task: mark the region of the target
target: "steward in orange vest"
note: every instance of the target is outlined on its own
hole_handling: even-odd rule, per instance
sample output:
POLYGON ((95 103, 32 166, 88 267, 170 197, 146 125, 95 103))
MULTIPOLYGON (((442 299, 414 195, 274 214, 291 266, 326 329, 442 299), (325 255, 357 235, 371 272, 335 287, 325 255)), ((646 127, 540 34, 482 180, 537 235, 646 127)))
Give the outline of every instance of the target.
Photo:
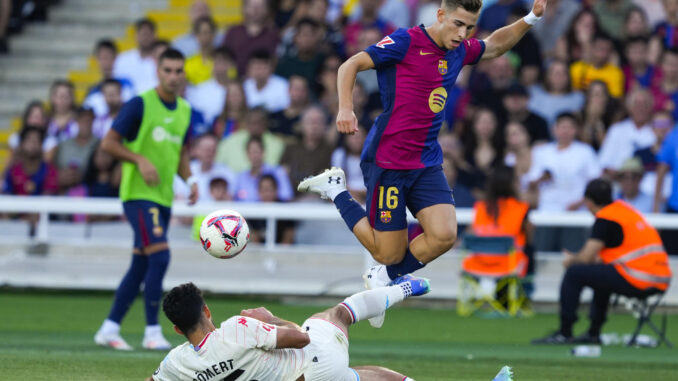
POLYGON ((561 284, 560 297, 560 329, 552 335, 532 341, 540 344, 600 343, 599 337, 602 326, 606 320, 610 294, 615 294, 643 298, 656 293, 666 292, 671 280, 671 272, 668 259, 658 232, 650 226, 641 214, 623 201, 612 201, 612 186, 607 180, 597 179, 589 183, 585 192, 585 201, 588 208, 596 217, 592 230, 592 234, 578 254, 566 253, 564 264, 567 270, 561 284), (590 314, 591 322, 588 332, 573 339, 572 328, 577 319, 576 313, 581 293, 584 287, 593 288, 593 297, 590 314))

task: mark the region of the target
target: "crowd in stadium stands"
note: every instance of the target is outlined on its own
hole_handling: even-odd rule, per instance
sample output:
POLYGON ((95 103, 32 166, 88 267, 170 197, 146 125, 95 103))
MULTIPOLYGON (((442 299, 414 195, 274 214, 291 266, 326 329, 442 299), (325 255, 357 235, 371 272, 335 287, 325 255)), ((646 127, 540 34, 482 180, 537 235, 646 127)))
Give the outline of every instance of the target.
MULTIPOLYGON (((332 0, 243 0, 243 22, 220 31, 211 17, 207 3, 197 0, 190 9, 192 30, 170 42, 157 40, 155 23, 145 18, 136 23, 137 49, 119 53, 111 40, 100 40, 93 51, 103 75, 81 106, 75 105, 73 84, 56 80, 50 89, 48 109, 39 102, 29 103, 23 117, 23 130, 9 140, 14 156, 5 176, 3 192, 13 194, 59 194, 101 197, 115 196, 120 177, 119 165, 98 144, 126 100, 155 85, 155 58, 169 45, 185 53, 187 84, 184 95, 193 108, 189 139, 194 157, 192 172, 199 178, 201 200, 272 201, 283 202, 309 200, 309 195, 296 193, 295 184, 333 164, 347 171, 347 184, 356 199, 364 201, 365 191, 359 166, 361 149, 371 125, 382 108, 375 71, 360 72, 352 97, 361 131, 351 136, 339 136, 333 122, 337 109, 337 68, 346 58, 377 42, 397 28, 433 21, 439 0, 361 0, 346 14, 342 13, 343 2, 332 0)), ((678 130, 674 129, 678 113, 678 0, 550 0, 544 18, 509 54, 464 70, 453 92, 448 95, 444 126, 439 138, 444 152, 444 168, 459 207, 470 207, 482 196, 489 170, 504 164, 514 167, 522 196, 538 211, 580 210, 586 182, 602 175, 616 182, 616 194, 643 212, 678 212, 678 188, 669 177, 678 173, 678 130)), ((486 1, 474 36, 478 38, 529 13, 526 2, 520 0, 486 1)), ((552 231, 538 247, 563 246, 572 231, 552 231)), ((186 187, 180 179, 175 185, 177 199, 186 198, 186 187)), ((284 232, 278 239, 290 241, 290 235, 284 232)))

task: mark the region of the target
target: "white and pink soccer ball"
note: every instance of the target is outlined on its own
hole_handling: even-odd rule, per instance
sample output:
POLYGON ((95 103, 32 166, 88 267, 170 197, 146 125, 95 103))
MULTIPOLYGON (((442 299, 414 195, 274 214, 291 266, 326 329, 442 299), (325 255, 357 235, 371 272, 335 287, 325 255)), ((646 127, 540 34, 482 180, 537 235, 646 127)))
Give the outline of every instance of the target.
POLYGON ((201 243, 205 251, 212 256, 217 258, 226 259, 235 257, 243 251, 249 242, 249 229, 247 223, 242 215, 236 211, 224 209, 216 211, 208 215, 203 221, 200 228, 200 237, 201 243))

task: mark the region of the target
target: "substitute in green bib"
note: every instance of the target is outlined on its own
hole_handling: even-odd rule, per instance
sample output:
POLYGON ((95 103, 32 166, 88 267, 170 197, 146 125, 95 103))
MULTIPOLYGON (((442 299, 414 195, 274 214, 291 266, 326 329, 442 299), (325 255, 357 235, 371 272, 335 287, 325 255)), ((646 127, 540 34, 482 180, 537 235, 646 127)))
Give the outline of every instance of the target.
POLYGON ((173 179, 177 173, 189 184, 191 192, 188 202, 193 203, 197 200, 198 191, 195 179, 191 176, 186 138, 190 122, 191 109, 188 103, 177 95, 185 79, 183 55, 178 50, 168 49, 158 59, 157 67, 158 87, 142 93, 125 104, 101 144, 104 149, 123 162, 120 196, 125 214, 134 232, 134 242, 131 265, 117 289, 111 310, 94 339, 97 344, 120 350, 133 349, 119 334, 120 324, 139 292, 143 283, 146 325, 142 346, 147 349, 168 350, 171 346, 162 333, 158 320, 158 314, 162 293, 162 282, 170 261, 170 255, 167 236, 173 198, 173 179))

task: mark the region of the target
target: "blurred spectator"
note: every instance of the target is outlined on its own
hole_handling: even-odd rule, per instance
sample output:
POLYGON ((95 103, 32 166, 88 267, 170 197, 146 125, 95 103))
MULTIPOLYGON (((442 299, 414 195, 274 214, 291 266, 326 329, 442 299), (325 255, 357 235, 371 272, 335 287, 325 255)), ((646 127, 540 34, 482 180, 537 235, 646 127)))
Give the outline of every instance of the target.
POLYGON ((650 34, 651 29, 649 24, 647 15, 641 7, 634 6, 627 10, 624 21, 623 39, 627 40, 631 38, 643 37, 647 38, 650 34))
MULTIPOLYGON (((543 65, 542 60, 542 54, 541 47, 534 34, 530 29, 511 50, 520 57, 519 78, 520 83, 526 86, 530 86, 536 83, 540 75, 541 69, 543 65)), ((520 5, 512 8, 506 21, 506 26, 520 20, 530 12, 524 6, 520 5)))
POLYGON ((78 131, 78 126, 75 117, 75 109, 74 86, 70 81, 62 80, 57 80, 52 83, 50 90, 50 116, 48 122, 46 139, 55 139, 57 143, 75 137, 78 131))
POLYGON ((111 155, 102 149, 99 143, 90 156, 83 179, 83 183, 87 189, 87 195, 90 197, 117 197, 121 176, 121 167, 119 162, 111 155))
MULTIPOLYGON (((283 78, 273 74, 273 58, 267 51, 256 51, 252 54, 248 63, 248 77, 244 82, 243 86, 246 96, 248 107, 253 108, 258 106, 262 106, 270 112, 276 112, 284 109, 289 106, 288 81, 283 78)), ((258 0, 248 0, 251 1, 260 1, 258 0)))
POLYGON ((366 5, 367 1, 359 1, 353 8, 349 20, 351 22, 361 19, 363 12, 363 7, 376 7, 378 10, 378 16, 381 20, 385 20, 396 28, 409 28, 411 25, 410 15, 411 13, 404 0, 380 0, 366 5))
POLYGON ((275 177, 277 193, 276 200, 286 201, 290 200, 293 196, 292 186, 286 172, 281 166, 264 163, 264 159, 265 153, 262 139, 258 136, 252 136, 247 142, 247 146, 246 150, 248 159, 250 162, 250 169, 240 172, 235 180, 234 195, 236 201, 264 201, 259 199, 258 188, 260 176, 269 175, 275 177))
POLYGON ((12 0, 0 0, 0 54, 5 54, 9 52, 9 49, 7 41, 7 34, 9 21, 12 13, 12 0))
MULTIPOLYGON (((369 46, 377 44, 383 37, 379 28, 375 27, 369 27, 361 30, 358 36, 358 47, 359 51, 363 51, 369 47, 369 46)), ((379 85, 376 70, 366 70, 358 72, 356 76, 357 80, 363 84, 365 91, 369 94, 379 94, 379 85)))
MULTIPOLYGON (((655 144, 649 147, 634 151, 634 156, 641 160, 644 170, 644 175, 640 185, 641 191, 647 194, 654 195, 657 182, 657 168, 659 164, 658 156, 667 137, 675 125, 674 120, 669 112, 665 111, 661 111, 654 114, 651 124, 656 140, 655 144)), ((665 199, 671 195, 671 184, 672 178, 671 174, 667 174, 661 192, 665 199)))
POLYGON ((229 189, 229 182, 225 178, 219 177, 213 177, 209 182, 209 194, 211 199, 215 201, 229 201, 234 200, 229 189))
MULTIPOLYGON (((345 55, 344 38, 342 31, 335 25, 331 24, 328 20, 328 0, 298 0, 299 4, 294 16, 290 21, 289 26, 294 26, 301 19, 306 18, 315 21, 318 25, 318 35, 320 39, 319 50, 325 55, 335 54, 343 57, 345 55)), ((294 28, 288 27, 283 33, 280 44, 278 46, 278 56, 286 56, 293 48, 294 40, 296 32, 294 28)))
POLYGON ((472 208, 476 200, 471 189, 464 184, 458 182, 458 176, 459 172, 457 167, 450 158, 445 158, 443 161, 443 171, 447 181, 448 185, 452 191, 455 203, 455 207, 460 208, 472 208))
POLYGON ((153 57, 153 46, 156 39, 156 26, 154 22, 149 19, 140 19, 135 24, 137 48, 124 52, 117 56, 113 69, 113 77, 130 81, 133 85, 134 91, 138 94, 149 89, 154 88, 157 84, 156 67, 156 63, 153 57))
POLYGON ((644 37, 632 37, 625 42, 625 58, 627 63, 623 68, 625 79, 625 92, 628 93, 636 87, 649 88, 658 73, 656 69, 650 62, 648 52, 648 40, 644 37))
POLYGON ((640 159, 634 157, 626 160, 621 166, 617 175, 617 180, 620 186, 620 191, 616 198, 624 201, 633 206, 635 209, 644 214, 652 212, 653 202, 654 197, 641 191, 640 184, 643 177, 643 166, 640 159))
MULTIPOLYGON (((273 175, 265 174, 258 178, 258 198, 260 202, 278 202, 283 201, 278 198, 278 181, 273 175)), ((294 244, 296 222, 292 220, 277 220, 276 227, 276 243, 285 244, 294 244)), ((250 238, 250 242, 261 243, 265 242, 266 228, 267 221, 263 220, 252 220, 249 224, 251 234, 250 238)))
MULTIPOLYGON (((338 75, 338 69, 342 62, 341 58, 337 56, 328 56, 325 61, 323 68, 317 80, 317 84, 320 88, 319 93, 319 98, 320 102, 330 115, 336 115, 338 111, 338 91, 337 87, 338 75)), ((379 106, 381 109, 381 101, 379 101, 379 106)))
MULTIPOLYGON (((438 139, 440 145, 442 150, 444 159, 449 161, 454 166, 456 174, 454 184, 457 187, 462 186, 471 192, 474 199, 482 196, 482 191, 484 184, 485 176, 483 172, 473 167, 466 161, 464 147, 461 140, 453 133, 444 133, 438 139)), ((450 178, 448 176, 448 184, 452 185, 450 178)))
POLYGON ((599 27, 597 19, 592 10, 584 8, 575 15, 566 34, 557 42, 555 54, 557 58, 566 62, 582 61, 586 62, 590 61, 593 48, 593 40, 595 35, 599 34, 599 27))
POLYGON ((210 79, 213 71, 213 53, 214 49, 213 44, 214 38, 216 34, 216 25, 213 19, 208 16, 204 16, 196 20, 193 24, 194 33, 198 40, 199 46, 199 52, 196 54, 186 59, 185 65, 186 79, 190 85, 198 85, 210 79))
POLYGON ((674 120, 678 120, 678 48, 672 48, 664 52, 661 62, 661 77, 656 78, 658 83, 655 83, 652 89, 656 104, 655 109, 671 111, 673 116, 674 120))
POLYGON ((290 104, 286 109, 270 114, 271 124, 270 131, 284 138, 292 138, 301 136, 300 132, 294 128, 300 120, 302 112, 308 107, 310 101, 309 92, 309 83, 306 78, 294 74, 289 80, 289 92, 290 104))
POLYGON ((527 177, 533 190, 539 190, 539 198, 538 209, 542 211, 558 211, 575 210, 580 207, 586 182, 600 176, 600 168, 593 149, 588 145, 575 140, 578 125, 578 121, 574 115, 569 113, 563 113, 557 118, 554 130, 555 141, 542 145, 534 147, 532 154, 532 164, 527 177))
MULTIPOLYGON (((200 52, 200 47, 197 36, 194 29, 192 27, 191 33, 185 34, 176 38, 172 41, 172 47, 182 52, 185 57, 192 57, 200 52)), ((203 17, 211 17, 209 6, 205 0, 193 0, 189 11, 190 25, 193 26, 197 20, 203 17)), ((223 34, 215 33, 213 40, 212 46, 217 47, 220 43, 223 37, 223 34)))
MULTIPOLYGON (((83 106, 93 109, 96 117, 105 116, 109 111, 103 90, 103 86, 108 80, 113 79, 113 67, 118 53, 117 48, 112 40, 104 39, 98 41, 95 50, 94 54, 101 72, 101 81, 90 88, 84 101, 83 106)), ((128 80, 124 78, 117 79, 121 89, 121 98, 124 103, 133 97, 134 93, 134 89, 132 83, 128 80)))
POLYGON ((619 39, 623 37, 624 23, 627 13, 633 6, 631 0, 597 0, 594 5, 593 9, 597 16, 602 30, 614 38, 619 39))
POLYGON ((487 32, 492 32, 506 25, 506 21, 510 13, 513 8, 523 6, 523 0, 497 0, 495 3, 483 9, 477 27, 480 31, 487 32))
POLYGON ((227 183, 231 185, 235 184, 235 174, 226 166, 215 161, 219 140, 214 134, 204 134, 197 138, 192 151, 195 158, 190 164, 192 176, 196 177, 198 186, 200 201, 212 201, 214 200, 210 194, 210 180, 217 177, 225 179, 227 183))
POLYGON ((83 177, 91 156, 99 141, 92 133, 92 126, 94 119, 94 112, 90 109, 83 108, 78 111, 77 119, 78 127, 78 132, 76 136, 61 142, 50 152, 47 155, 48 160, 53 163, 57 167, 59 175, 59 184, 62 191, 66 192, 70 189, 82 183, 83 177))
POLYGON ((111 127, 114 120, 117 116, 123 104, 121 82, 115 79, 107 79, 101 84, 100 91, 106 104, 106 112, 102 115, 97 116, 92 127, 92 133, 97 138, 102 139, 111 127))
POLYGON ((664 201, 663 189, 666 181, 671 183, 671 191, 666 204, 666 212, 671 213, 678 213, 678 128, 673 127, 664 140, 656 157, 658 164, 656 172, 656 177, 653 212, 663 212, 662 208, 664 201), (672 179, 666 179, 667 175, 672 177, 672 179))
POLYGON ((55 195, 58 191, 59 187, 58 180, 58 174, 56 168, 43 160, 42 142, 44 137, 44 131, 34 127, 23 127, 20 136, 20 142, 14 162, 8 168, 5 175, 3 187, 3 193, 15 195, 55 195))
POLYGON ((513 168, 516 178, 520 185, 521 193, 528 191, 528 182, 527 175, 532 165, 532 148, 530 142, 530 137, 524 125, 517 122, 509 122, 505 128, 506 142, 506 153, 504 159, 504 164, 513 168))
POLYGON ((241 75, 245 75, 249 61, 254 52, 265 50, 271 58, 275 53, 276 47, 279 41, 278 31, 272 25, 270 18, 270 11, 266 0, 243 0, 243 23, 229 28, 225 37, 223 45, 229 49, 235 55, 238 72, 241 75))
POLYGON ((363 29, 370 28, 378 28, 383 36, 389 35, 395 31, 395 27, 388 21, 391 19, 385 19, 379 16, 379 10, 383 0, 360 0, 361 10, 360 16, 348 23, 344 29, 344 33, 346 45, 346 53, 348 57, 352 56, 359 52, 358 39, 360 33, 363 29))
POLYGON ((291 144, 287 146, 281 159, 281 164, 287 171, 292 184, 297 184, 305 178, 321 172, 329 166, 333 149, 325 140, 325 134, 327 130, 327 116, 324 110, 319 106, 311 106, 302 113, 301 122, 302 137, 301 141, 291 144))
POLYGON ((509 122, 517 122, 522 124, 526 129, 530 137, 530 143, 549 141, 550 137, 549 129, 545 120, 528 109, 529 96, 526 88, 516 82, 506 90, 503 98, 503 102, 505 113, 500 123, 501 126, 505 126, 509 122))
POLYGON ((250 169, 250 164, 246 151, 247 143, 251 137, 260 137, 263 142, 265 151, 264 162, 271 165, 278 165, 285 149, 285 145, 283 141, 268 131, 268 115, 265 109, 258 107, 249 111, 245 119, 245 123, 246 129, 241 129, 229 135, 219 143, 217 150, 217 156, 216 161, 225 165, 230 168, 233 172, 238 173, 250 169))
POLYGON ((225 101, 222 105, 223 109, 219 115, 215 120, 213 124, 213 131, 215 135, 221 139, 227 137, 238 130, 244 120, 247 113, 247 103, 244 91, 242 85, 238 82, 231 82, 226 85, 225 101))
MULTIPOLYGON (((557 212, 579 209, 583 204, 584 189, 589 180, 596 178, 601 174, 594 151, 589 145, 574 140, 579 124, 574 114, 563 113, 557 118, 554 130, 555 141, 542 145, 534 147, 532 155, 532 165, 528 174, 530 192, 538 192, 538 203, 537 207, 538 211, 557 212)), ((552 228, 539 228, 535 236, 535 246, 538 251, 559 251, 563 249, 576 250, 584 238, 584 229, 552 228)))
POLYGON ((574 0, 549 0, 543 19, 532 27, 532 31, 539 42, 543 52, 546 57, 551 57, 555 55, 555 51, 559 38, 565 35, 569 26, 581 7, 578 1, 574 0))
MULTIPOLYGON (((41 101, 34 100, 27 105, 24 111, 21 124, 22 128, 29 126, 37 128, 43 131, 43 135, 46 132, 48 116, 46 111, 41 101)), ((20 132, 15 132, 8 138, 8 145, 13 154, 20 145, 20 132)), ((46 152, 53 148, 58 142, 54 139, 45 138, 43 142, 43 151, 46 152)))
POLYGON ((665 12, 663 4, 663 0, 633 0, 633 3, 638 7, 642 9, 647 18, 647 23, 651 30, 660 22, 664 20, 665 16, 665 12))
POLYGON ((656 137, 650 125, 652 117, 653 101, 652 96, 648 90, 636 90, 629 94, 626 100, 626 107, 629 114, 628 118, 611 126, 601 146, 599 154, 599 162, 602 169, 609 175, 614 175, 614 172, 619 169, 624 161, 632 156, 636 150, 652 146, 656 141, 656 137))
POLYGON ((473 167, 487 174, 491 171, 491 168, 503 163, 504 153, 504 138, 498 130, 497 121, 495 115, 489 109, 479 109, 476 112, 470 128, 465 128, 463 137, 465 152, 465 160, 473 167))
POLYGON ((213 65, 210 79, 201 83, 197 87, 187 89, 187 93, 186 98, 194 109, 201 113, 206 123, 211 126, 222 111, 224 106, 227 93, 227 86, 230 80, 236 79, 234 55, 227 49, 222 47, 215 50, 213 54, 213 65))
POLYGON ((293 27, 298 19, 300 13, 303 6, 299 0, 277 0, 272 2, 274 18, 274 24, 279 31, 285 31, 289 27, 293 27))
POLYGON ((156 66, 159 59, 159 58, 166 50, 170 48, 170 44, 168 40, 164 39, 156 39, 153 43, 151 47, 151 56, 153 60, 156 64, 156 66))
MULTIPOLYGON (((352 99, 353 97, 353 110, 357 117, 358 124, 369 130, 372 126, 377 116, 382 112, 382 108, 374 109, 370 109, 368 94, 367 94, 361 81, 357 80, 353 88, 352 99)), ((452 103, 453 96, 452 94, 448 94, 448 101, 452 103)), ((455 112, 454 108, 451 112, 455 112)))
POLYGON ((487 64, 486 76, 489 81, 489 86, 476 86, 472 79, 469 88, 471 92, 472 102, 474 105, 488 108, 496 115, 500 115, 503 111, 503 96, 507 89, 512 85, 515 80, 515 69, 508 53, 489 61, 487 64))
POLYGON ((597 151, 601 146, 609 127, 620 120, 624 117, 623 109, 620 106, 618 101, 610 96, 605 83, 601 81, 593 81, 589 86, 586 95, 586 102, 583 111, 583 124, 581 129, 578 133, 579 140, 590 145, 597 151))
POLYGON ((664 9, 665 11, 664 15, 665 19, 658 23, 653 34, 654 37, 652 42, 653 62, 658 62, 663 49, 667 49, 678 48, 678 0, 663 0, 664 9))
POLYGON ((415 25, 423 25, 427 26, 433 24, 437 18, 436 14, 441 5, 441 2, 437 0, 423 0, 419 1, 418 10, 417 8, 415 25))
POLYGON ((298 75, 307 79, 310 83, 314 82, 324 62, 324 55, 321 51, 320 46, 320 27, 318 23, 313 20, 308 18, 303 18, 296 24, 293 49, 280 58, 276 70, 276 74, 288 79, 293 75, 298 75))
POLYGON ((346 186, 352 197, 361 204, 364 204, 366 199, 366 189, 363 177, 362 170, 360 166, 362 149, 366 138, 366 133, 363 126, 359 126, 358 131, 354 134, 345 136, 342 145, 334 150, 331 157, 331 166, 342 168, 346 176, 346 186))
POLYGON ((548 127, 552 126, 557 116, 564 112, 577 112, 583 108, 585 99, 583 94, 577 91, 572 90, 568 67, 564 61, 554 60, 549 65, 545 75, 543 85, 537 85, 530 87, 530 99, 528 105, 529 110, 545 119, 548 127))
POLYGON ((590 62, 582 60, 576 62, 571 65, 570 70, 573 88, 577 90, 586 90, 592 81, 597 80, 601 80, 607 84, 610 94, 617 99, 624 95, 624 75, 621 69, 612 63, 612 58, 614 51, 614 47, 613 42, 610 37, 603 34, 599 34, 594 37, 590 62))

